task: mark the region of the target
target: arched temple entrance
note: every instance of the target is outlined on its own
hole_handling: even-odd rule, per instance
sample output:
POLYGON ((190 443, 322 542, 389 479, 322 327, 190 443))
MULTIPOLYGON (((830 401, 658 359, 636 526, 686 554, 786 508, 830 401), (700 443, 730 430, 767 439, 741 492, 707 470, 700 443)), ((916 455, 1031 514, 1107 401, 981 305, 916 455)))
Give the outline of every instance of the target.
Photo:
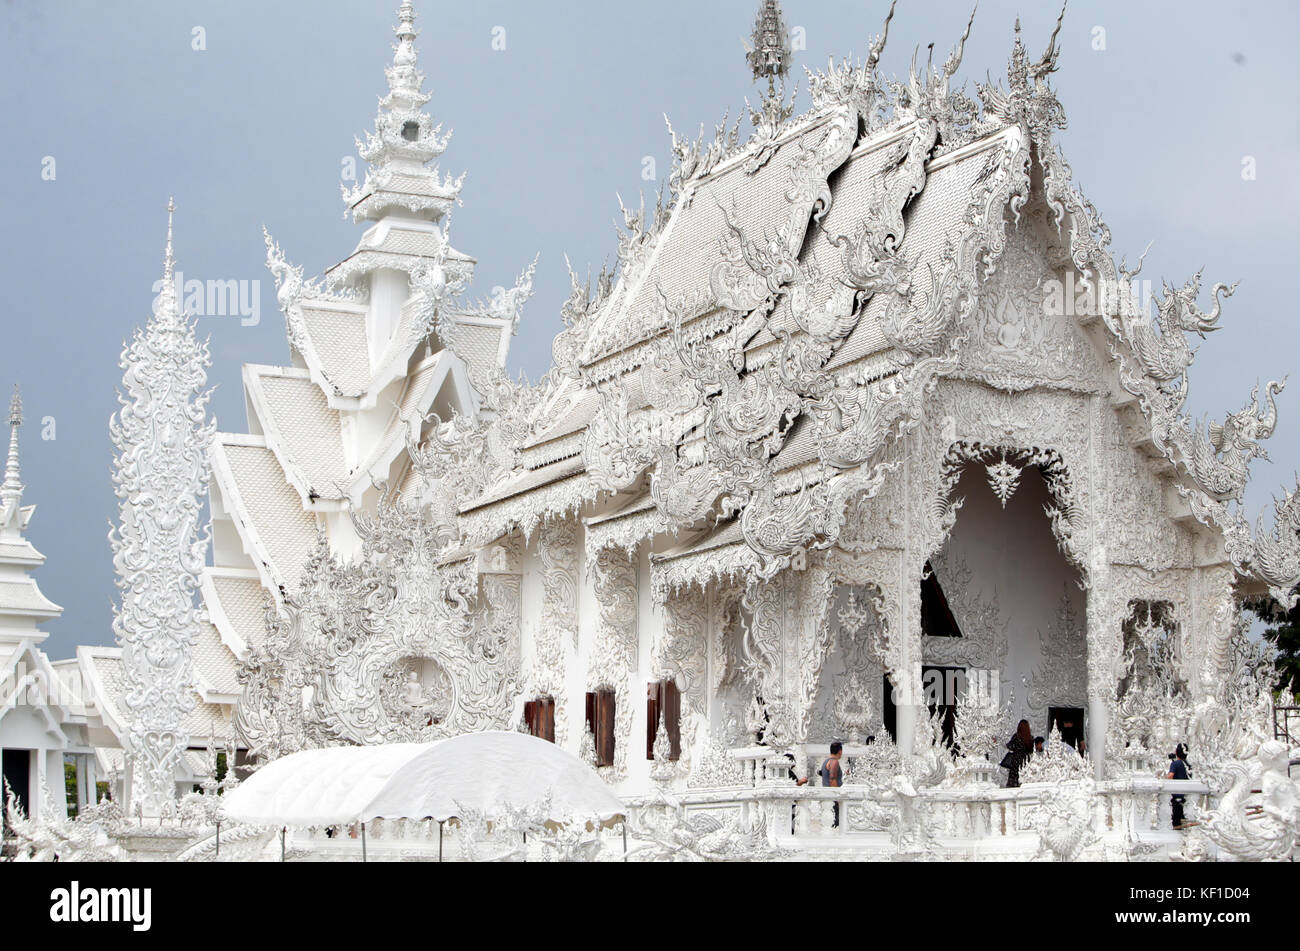
POLYGON ((967 680, 975 675, 1003 709, 1003 740, 1012 734, 1019 719, 1027 719, 1035 736, 1047 736, 1055 725, 1074 746, 1085 738, 1087 713, 1086 600, 1079 571, 1063 554, 1048 513, 1058 507, 1051 482, 1062 477, 1060 459, 987 449, 964 463, 953 494, 960 503, 953 529, 939 550, 931 555, 921 591, 922 685, 926 706, 951 710, 967 680))

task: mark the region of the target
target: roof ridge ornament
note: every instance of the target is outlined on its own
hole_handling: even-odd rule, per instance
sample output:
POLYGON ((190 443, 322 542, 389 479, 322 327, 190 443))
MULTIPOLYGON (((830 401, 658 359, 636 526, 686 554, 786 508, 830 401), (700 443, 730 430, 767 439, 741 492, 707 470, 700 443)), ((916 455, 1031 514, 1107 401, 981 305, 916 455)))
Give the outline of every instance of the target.
POLYGON ((770 99, 776 97, 776 78, 781 77, 783 89, 785 78, 789 75, 792 52, 790 38, 779 0, 762 0, 750 42, 746 42, 747 60, 756 82, 764 78, 768 79, 768 95, 770 99))
POLYGON ((814 72, 806 67, 814 107, 820 108, 830 103, 850 104, 856 108, 860 118, 869 130, 873 124, 873 118, 881 105, 884 85, 878 73, 879 62, 887 43, 890 28, 898 0, 892 0, 880 34, 871 41, 866 61, 855 66, 847 59, 837 64, 832 57, 825 72, 814 72))

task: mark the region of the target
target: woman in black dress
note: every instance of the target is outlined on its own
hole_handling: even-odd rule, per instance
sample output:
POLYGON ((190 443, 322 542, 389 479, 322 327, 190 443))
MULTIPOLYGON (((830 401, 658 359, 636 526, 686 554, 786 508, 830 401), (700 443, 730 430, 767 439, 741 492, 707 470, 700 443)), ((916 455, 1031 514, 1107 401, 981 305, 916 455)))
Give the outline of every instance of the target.
POLYGON ((1009 752, 1002 760, 1001 765, 1008 769, 1008 777, 1007 788, 1020 787, 1019 774, 1020 768, 1032 753, 1034 745, 1034 737, 1028 721, 1022 719, 1018 725, 1016 733, 1006 745, 1009 752))

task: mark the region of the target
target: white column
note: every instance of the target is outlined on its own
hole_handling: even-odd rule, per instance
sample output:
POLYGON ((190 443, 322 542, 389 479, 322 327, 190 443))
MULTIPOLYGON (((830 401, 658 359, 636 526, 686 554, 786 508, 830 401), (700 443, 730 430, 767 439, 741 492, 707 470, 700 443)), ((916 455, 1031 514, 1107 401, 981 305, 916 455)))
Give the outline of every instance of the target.
POLYGON ((36 749, 31 752, 32 761, 29 795, 29 817, 33 819, 45 819, 46 806, 44 793, 48 780, 48 770, 47 751, 43 749, 36 749))
POLYGON ((896 706, 896 744, 903 757, 909 759, 915 754, 915 730, 917 718, 915 704, 905 703, 896 706))
POLYGON ((1105 745, 1108 728, 1108 719, 1109 705, 1099 691, 1090 691, 1088 699, 1088 728, 1087 733, 1088 753, 1094 765, 1095 779, 1101 782, 1105 777, 1105 745))
POLYGON ((95 753, 85 754, 84 763, 86 771, 86 783, 89 797, 88 802, 89 805, 96 805, 98 801, 97 782, 97 765, 95 753))
POLYGON ((923 693, 921 681, 921 666, 918 662, 905 667, 906 673, 895 692, 896 745, 902 757, 909 759, 915 755, 915 739, 920 707, 923 699, 923 693))
POLYGON ((90 804, 88 793, 87 779, 86 754, 74 754, 72 759, 76 772, 76 803, 79 811, 90 804))

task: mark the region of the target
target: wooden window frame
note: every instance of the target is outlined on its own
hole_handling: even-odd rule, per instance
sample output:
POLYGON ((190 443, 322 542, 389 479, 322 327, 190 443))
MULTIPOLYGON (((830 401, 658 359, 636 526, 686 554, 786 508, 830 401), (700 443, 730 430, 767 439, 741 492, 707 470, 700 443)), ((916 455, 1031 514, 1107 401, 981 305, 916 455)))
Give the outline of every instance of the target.
POLYGON ((681 724, 681 695, 675 681, 671 678, 647 684, 647 760, 654 760, 654 744, 658 729, 661 712, 665 717, 665 726, 670 742, 671 751, 669 759, 674 762, 680 760, 681 752, 680 730, 681 724))
POLYGON ((614 767, 616 742, 615 733, 616 695, 614 690, 607 688, 600 689, 586 693, 586 723, 593 735, 597 767, 614 767))

